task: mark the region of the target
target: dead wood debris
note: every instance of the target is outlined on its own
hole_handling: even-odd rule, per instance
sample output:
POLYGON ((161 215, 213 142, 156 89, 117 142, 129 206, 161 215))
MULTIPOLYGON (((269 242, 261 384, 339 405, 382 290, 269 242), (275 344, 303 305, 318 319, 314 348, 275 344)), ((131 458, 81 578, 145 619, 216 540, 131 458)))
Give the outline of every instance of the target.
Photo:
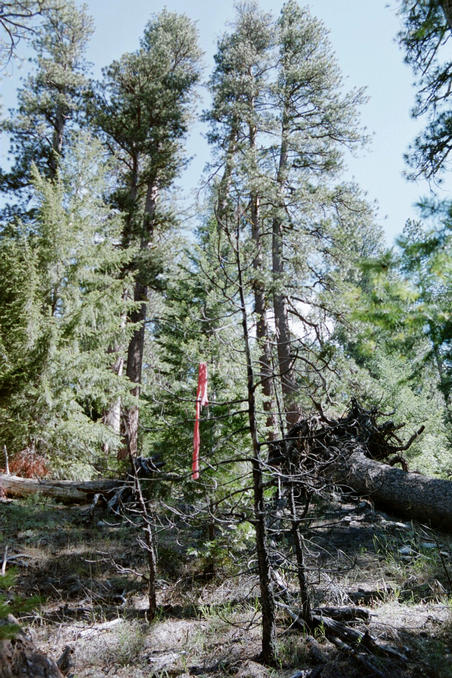
POLYGON ((349 411, 344 417, 336 419, 328 418, 319 405, 319 414, 304 418, 291 429, 283 440, 273 442, 270 448, 268 463, 272 466, 281 466, 283 470, 302 465, 304 469, 316 467, 317 473, 338 457, 359 449, 368 457, 377 461, 385 460, 390 465, 400 463, 404 471, 408 471, 407 462, 401 453, 407 450, 418 436, 425 430, 423 425, 405 443, 397 434, 406 424, 396 424, 387 417, 394 413, 386 414, 375 408, 365 409, 356 399, 352 399, 349 411), (381 423, 377 420, 386 416, 386 421, 381 423))

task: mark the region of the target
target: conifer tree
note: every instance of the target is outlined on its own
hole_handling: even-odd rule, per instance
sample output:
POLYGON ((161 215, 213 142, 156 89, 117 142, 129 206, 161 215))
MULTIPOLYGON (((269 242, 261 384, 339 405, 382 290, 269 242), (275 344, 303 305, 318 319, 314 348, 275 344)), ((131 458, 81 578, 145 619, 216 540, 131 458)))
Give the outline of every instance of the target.
MULTIPOLYGON (((20 40, 31 37, 34 31, 33 25, 37 18, 41 16, 54 7, 57 0, 8 0, 0 2, 0 59, 4 60, 6 65, 15 54, 20 40)), ((3 67, 0 60, 0 68, 3 67)))
MULTIPOLYGON (((163 194, 170 188, 185 162, 182 143, 186 134, 194 88, 199 76, 199 53, 195 27, 188 18, 164 11, 147 24, 139 51, 122 56, 104 71, 104 81, 97 88, 91 113, 93 122, 102 133, 107 146, 118 161, 120 178, 114 202, 124 214, 123 246, 137 245, 138 253, 133 264, 135 283, 133 298, 136 303, 135 311, 127 319, 136 327, 128 347, 126 373, 133 385, 132 394, 137 400, 140 396, 149 288, 156 284, 156 277, 159 270, 157 257, 152 255, 158 243, 159 231, 169 226, 172 218, 163 206, 163 194)), ((126 413, 126 433, 127 453, 137 455, 139 406, 137 401, 126 413)))
MULTIPOLYGON (((312 408, 317 380, 326 386, 322 372, 329 369, 330 355, 325 348, 327 331, 340 315, 334 289, 350 275, 359 255, 366 249, 365 238, 372 234, 371 213, 355 187, 337 183, 344 149, 356 146, 362 139, 356 121, 356 108, 363 98, 360 91, 342 94, 342 82, 322 25, 291 0, 284 5, 278 23, 259 13, 254 2, 240 5, 234 31, 220 42, 215 73, 212 79, 213 106, 206 116, 212 123, 210 139, 217 147, 216 163, 219 179, 215 184, 217 228, 229 245, 229 257, 236 263, 229 279, 236 292, 229 295, 231 306, 241 314, 244 368, 246 375, 252 466, 256 546, 263 618, 263 657, 269 664, 276 662, 275 629, 275 588, 271 565, 268 520, 269 503, 261 490, 272 471, 266 466, 264 446, 268 444, 268 432, 262 426, 257 395, 267 377, 270 364, 275 396, 281 403, 281 428, 292 426, 299 416, 301 401, 312 408), (255 352, 273 344, 277 348, 258 358, 255 352), (273 302, 274 334, 269 321, 269 305, 273 302), (250 319, 249 310, 252 298, 255 315, 250 319), (289 312, 297 321, 289 324, 289 312)), ((294 552, 304 618, 308 629, 311 622, 309 595, 305 576, 300 519, 294 497, 300 490, 292 486, 292 512, 288 518, 294 538, 294 552)), ((370 252, 378 237, 378 233, 367 244, 370 252)), ((283 482, 297 484, 301 481, 287 477, 283 482)))
POLYGON ((210 141, 216 143, 221 149, 222 176, 218 186, 218 206, 216 216, 220 225, 226 228, 231 217, 232 193, 240 202, 243 222, 248 231, 253 252, 251 265, 253 272, 251 284, 256 318, 256 336, 260 348, 259 367, 264 409, 267 413, 267 435, 271 438, 276 436, 275 427, 270 340, 268 321, 268 297, 265 284, 266 270, 268 263, 268 237, 264 231, 262 215, 262 172, 259 166, 259 135, 265 126, 266 106, 268 99, 268 70, 271 66, 270 58, 273 42, 271 16, 259 10, 256 2, 241 4, 237 9, 237 18, 234 32, 223 37, 219 44, 216 56, 216 68, 210 82, 213 98, 213 107, 204 117, 211 122, 210 141))
POLYGON ((449 165, 452 148, 452 115, 450 107, 450 83, 452 76, 452 61, 447 46, 450 42, 452 31, 452 6, 449 0, 401 0, 399 5, 403 26, 399 34, 399 41, 405 51, 405 60, 411 67, 416 78, 417 91, 415 105, 412 111, 413 117, 427 120, 427 126, 416 138, 406 158, 413 171, 411 177, 415 178, 422 174, 429 179, 434 178, 440 179, 449 165))
POLYGON ((58 469, 70 466, 69 473, 76 473, 76 459, 89 465, 97 459, 104 441, 117 448, 119 441, 102 422, 102 413, 109 403, 121 393, 124 397, 128 391, 126 383, 112 372, 108 347, 115 341, 124 342, 127 338, 121 325, 121 316, 128 310, 123 295, 124 286, 131 284, 121 275, 129 254, 120 247, 121 220, 105 203, 103 196, 108 185, 102 149, 91 137, 75 143, 53 179, 47 179, 34 171, 36 214, 29 226, 31 233, 26 240, 2 237, 0 243, 4 256, 6 294, 1 299, 1 315, 5 320, 5 332, 15 341, 2 340, 8 354, 1 375, 1 411, 0 424, 2 436, 16 452, 26 447, 53 458, 58 469))
MULTIPOLYGON (((291 0, 283 6, 279 20, 271 24, 269 17, 259 14, 254 3, 241 5, 235 31, 220 42, 216 69, 211 84, 214 97, 213 106, 206 117, 213 123, 210 139, 218 148, 217 158, 223 173, 218 185, 217 217, 221 226, 228 213, 240 211, 243 231, 247 230, 253 258, 253 275, 248 277, 253 289, 257 334, 265 353, 260 360, 261 381, 265 384, 271 362, 269 321, 269 304, 271 300, 275 328, 276 362, 285 413, 289 427, 299 417, 300 378, 296 373, 315 373, 316 352, 321 351, 322 326, 335 315, 333 303, 328 310, 320 304, 319 291, 324 291, 323 306, 342 267, 345 277, 363 248, 364 241, 371 235, 369 247, 378 240, 378 234, 372 236, 371 213, 354 185, 336 184, 345 149, 356 147, 363 139, 358 127, 356 111, 364 96, 360 90, 342 94, 342 80, 322 24, 291 0), (294 318, 299 330, 295 337, 291 329, 290 317, 294 318)), ((305 387, 308 397, 311 382, 308 378, 305 387)))
MULTIPOLYGON (((332 243, 339 234, 338 222, 333 215, 341 204, 343 219, 348 204, 352 220, 353 209, 360 209, 363 220, 367 218, 365 205, 359 207, 351 188, 328 186, 329 182, 336 177, 342 165, 343 150, 357 145, 362 139, 357 126, 356 111, 363 98, 360 90, 342 94, 342 79, 334 59, 324 26, 293 0, 284 3, 278 23, 278 42, 279 56, 273 98, 275 112, 274 129, 280 141, 269 151, 277 157, 274 181, 272 233, 273 306, 277 339, 279 369, 284 406, 289 426, 298 418, 298 408, 295 401, 297 390, 294 359, 297 347, 290 329, 289 316, 290 310, 297 315, 296 305, 286 290, 288 282, 294 296, 304 287, 304 305, 309 304, 309 288, 320 287, 325 273, 325 241, 332 243), (300 252, 293 252, 302 240, 305 251, 304 260, 300 252), (293 282, 294 277, 299 279, 298 285, 293 282)), ((316 322, 308 313, 298 313, 298 320, 303 324, 304 320, 314 329, 316 322)))
POLYGON ((37 29, 37 36, 32 42, 37 56, 34 61, 35 71, 28 76, 18 94, 18 109, 10 112, 10 117, 2 123, 2 128, 10 137, 10 156, 14 159, 11 169, 0 173, 0 189, 14 205, 8 212, 25 212, 31 191, 31 168, 34 163, 42 176, 51 178, 55 176, 70 133, 74 126, 82 105, 83 95, 87 82, 86 76, 87 70, 84 53, 93 28, 92 22, 85 9, 79 9, 72 0, 64 0, 46 11, 44 23, 37 29))

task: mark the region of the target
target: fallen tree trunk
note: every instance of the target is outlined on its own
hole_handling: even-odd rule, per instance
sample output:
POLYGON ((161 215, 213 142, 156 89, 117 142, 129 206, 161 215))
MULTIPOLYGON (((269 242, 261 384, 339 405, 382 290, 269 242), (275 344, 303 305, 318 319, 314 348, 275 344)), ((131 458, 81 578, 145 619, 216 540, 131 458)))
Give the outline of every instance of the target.
POLYGON ((320 414, 303 419, 291 429, 285 438, 271 443, 268 462, 270 466, 278 467, 300 487, 302 497, 309 497, 324 490, 325 481, 330 481, 371 497, 379 505, 404 516, 428 523, 445 530, 452 530, 452 481, 427 477, 421 474, 408 472, 408 464, 402 454, 424 430, 423 426, 405 442, 398 435, 404 425, 388 420, 380 423, 379 419, 388 417, 376 409, 365 410, 356 400, 352 400, 349 412, 340 419, 329 419, 318 405, 320 414), (395 463, 400 463, 404 469, 394 468, 395 463))
POLYGON ((368 458, 361 450, 357 450, 331 467, 330 473, 334 481, 347 486, 358 492, 369 496, 379 505, 404 516, 434 525, 445 530, 452 530, 452 482, 444 479, 430 478, 418 473, 411 473, 368 458))
POLYGON ((10 496, 23 497, 34 494, 38 494, 56 499, 64 503, 78 503, 90 501, 95 494, 111 494, 120 487, 124 485, 124 481, 115 479, 104 479, 92 481, 80 481, 58 480, 35 479, 27 478, 6 474, 0 474, 0 492, 10 496))

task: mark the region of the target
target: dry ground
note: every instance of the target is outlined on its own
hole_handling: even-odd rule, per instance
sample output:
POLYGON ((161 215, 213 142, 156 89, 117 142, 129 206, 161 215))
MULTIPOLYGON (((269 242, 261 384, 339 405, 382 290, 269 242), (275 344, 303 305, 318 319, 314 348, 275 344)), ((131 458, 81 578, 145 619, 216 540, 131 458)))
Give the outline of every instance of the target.
MULTIPOLYGON (((257 661, 260 648, 259 611, 255 577, 231 571, 225 561, 213 579, 206 578, 201 560, 173 541, 160 543, 159 616, 150 626, 146 621, 145 583, 138 573, 145 572, 145 560, 132 529, 103 513, 90 517, 85 507, 63 507, 51 502, 19 500, 0 503, 0 563, 6 571, 16 569, 16 580, 7 597, 40 595, 41 605, 21 618, 38 647, 56 659, 67 644, 75 648, 75 678, 198 676, 219 676, 285 678, 305 675, 319 663, 302 633, 290 627, 290 621, 281 615, 278 640, 280 667, 272 669, 263 668, 257 661)), ((365 500, 338 500, 322 513, 322 520, 310 526, 308 554, 313 601, 315 605, 364 605, 371 611, 370 633, 402 650, 409 658, 405 665, 394 668, 394 676, 452 678, 452 539, 447 536, 378 512, 365 500)), ((370 675, 326 640, 320 631, 316 639, 328 661, 321 673, 322 678, 357 678, 370 675)), ((366 623, 360 622, 357 627, 365 631, 366 623)))

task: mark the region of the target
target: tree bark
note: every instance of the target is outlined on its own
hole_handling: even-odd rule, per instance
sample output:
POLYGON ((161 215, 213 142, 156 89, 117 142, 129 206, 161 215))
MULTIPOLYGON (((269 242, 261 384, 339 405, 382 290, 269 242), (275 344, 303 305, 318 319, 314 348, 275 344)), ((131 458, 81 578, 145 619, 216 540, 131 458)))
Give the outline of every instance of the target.
POLYGON ((426 523, 430 523, 435 526, 448 531, 452 530, 452 482, 444 479, 430 478, 418 473, 411 473, 368 458, 359 449, 350 455, 338 462, 330 469, 329 474, 335 482, 346 485, 358 492, 368 495, 378 504, 397 514, 426 523))
MULTIPOLYGON (((272 272, 274 285, 273 304, 276 331, 278 360, 282 395, 287 425, 289 430, 298 421, 300 413, 299 407, 296 402, 297 389, 291 352, 291 337, 287 309, 287 299, 285 294, 279 289, 284 275, 283 243, 282 220, 276 215, 272 222, 272 272)), ((276 183, 279 193, 283 191, 288 162, 288 154, 287 131, 288 123, 286 110, 284 110, 279 161, 276 183)), ((282 209, 282 204, 276 206, 282 209)))
POLYGON ((138 308, 131 313, 129 317, 129 322, 135 324, 136 328, 129 343, 127 357, 127 376, 134 385, 131 390, 132 397, 136 398, 137 402, 129 408, 126 413, 125 441, 126 445, 120 453, 119 458, 133 457, 137 456, 138 450, 139 408, 138 401, 141 391, 142 367, 145 336, 145 324, 147 309, 147 304, 148 288, 137 279, 134 289, 134 302, 141 302, 138 308))
POLYGON ((264 489, 261 454, 258 439, 254 376, 251 356, 250 343, 245 296, 242 275, 242 268, 239 250, 239 242, 237 237, 236 253, 244 346, 247 369, 248 417, 252 446, 252 467, 254 510, 254 523, 256 539, 256 550, 261 597, 262 619, 262 660, 266 665, 275 666, 277 658, 276 639, 276 616, 275 603, 272 585, 270 563, 268 551, 268 539, 265 508, 264 489))
POLYGON ((98 493, 105 494, 111 493, 116 489, 124 484, 125 482, 117 479, 109 480, 83 481, 55 480, 46 480, 26 478, 5 474, 0 474, 0 494, 4 493, 7 495, 18 497, 23 497, 34 494, 38 494, 56 499, 65 503, 79 503, 89 501, 93 495, 98 493))
MULTIPOLYGON (((267 303, 265 289, 262 279, 264 271, 263 260, 263 237, 260 219, 260 199, 257 191, 253 189, 250 193, 251 234, 255 247, 253 262, 254 275, 253 282, 254 308, 257 320, 256 325, 256 336, 261 354, 259 358, 259 373, 263 398, 263 408, 266 415, 266 429, 265 437, 273 441, 276 437, 276 422, 274 412, 271 349, 269 338, 269 330, 267 318, 267 303)), ((257 174, 256 151, 256 124, 249 124, 249 147, 253 155, 254 165, 253 169, 257 174)), ((250 108, 254 111, 254 101, 250 100, 250 108)))
MULTIPOLYGON (((138 453, 139 411, 138 399, 141 393, 142 371, 145 337, 145 324, 147 313, 148 291, 148 285, 140 279, 144 273, 138 270, 134 290, 134 301, 139 302, 139 306, 130 316, 129 321, 137 325, 130 341, 128 349, 126 375, 134 385, 131 390, 131 394, 136 398, 137 402, 126 412, 126 427, 125 436, 126 446, 120 457, 135 457, 138 453)), ((140 246, 140 253, 149 251, 152 243, 154 228, 154 219, 158 194, 158 187, 154 181, 150 181, 147 188, 140 246)))

